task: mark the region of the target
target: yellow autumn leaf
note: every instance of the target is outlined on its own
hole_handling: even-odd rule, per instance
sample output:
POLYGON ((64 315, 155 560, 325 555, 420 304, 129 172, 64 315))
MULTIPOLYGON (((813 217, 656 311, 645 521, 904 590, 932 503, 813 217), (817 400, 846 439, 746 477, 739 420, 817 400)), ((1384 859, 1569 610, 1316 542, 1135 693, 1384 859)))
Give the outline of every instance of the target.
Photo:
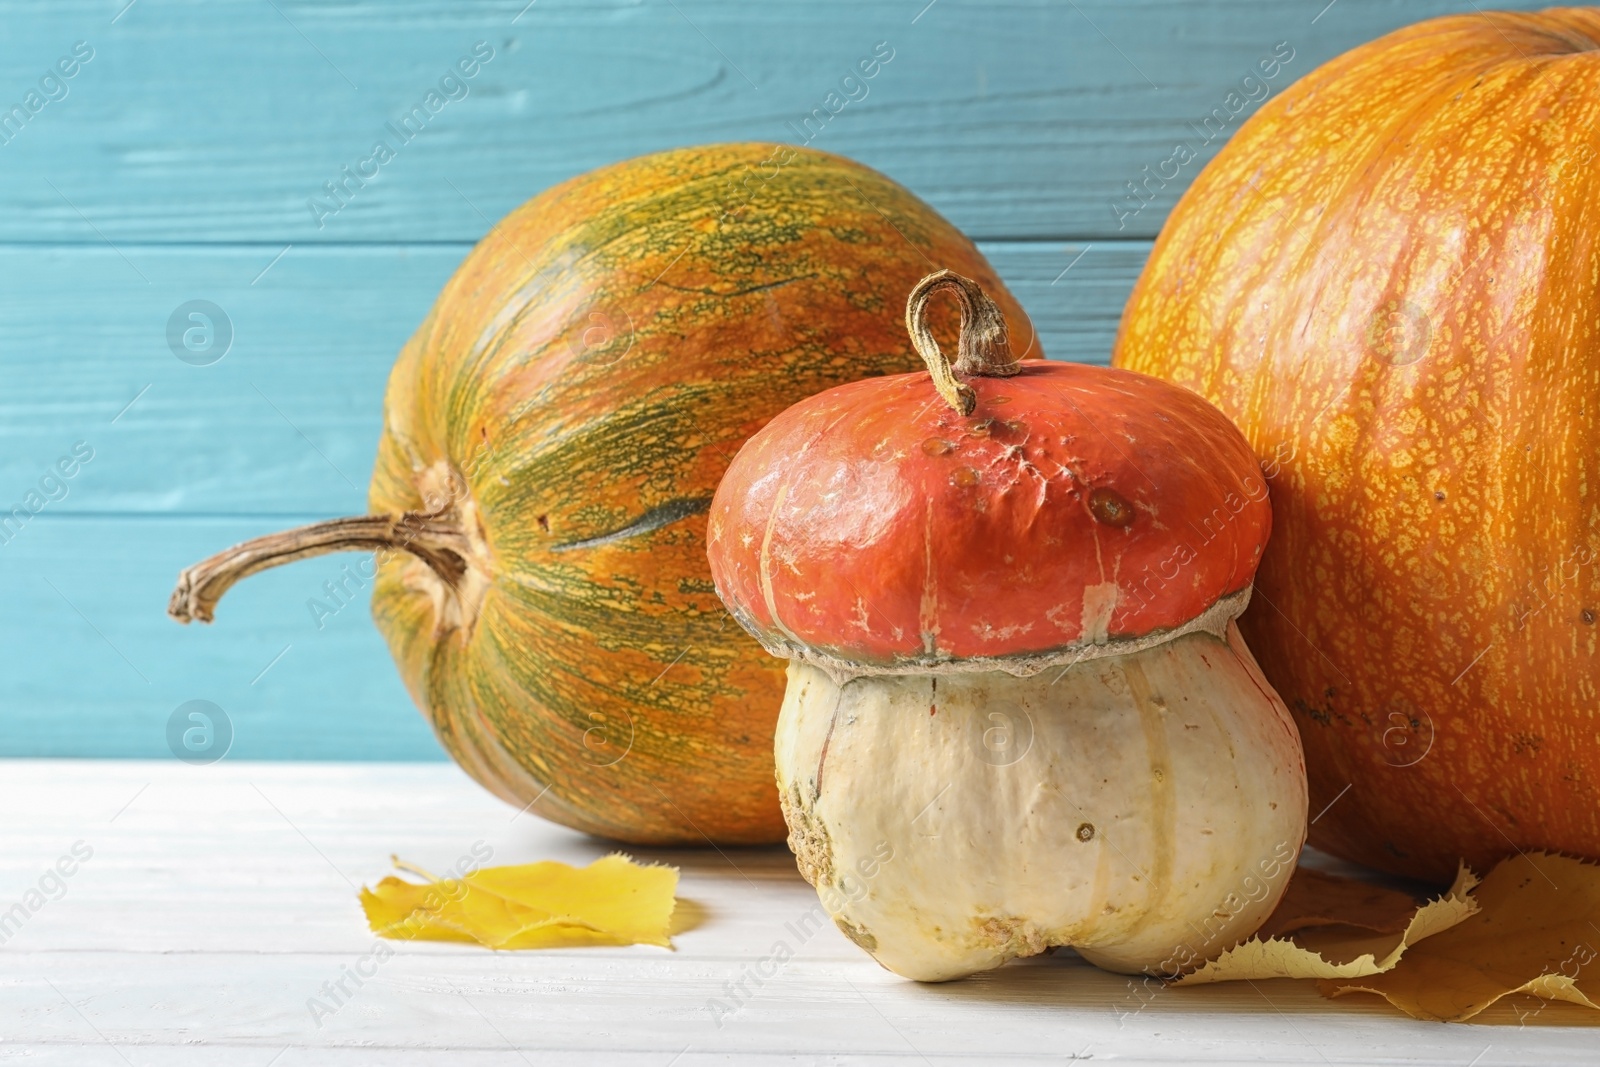
POLYGON ((373 933, 389 939, 474 942, 500 950, 598 945, 650 944, 670 948, 669 927, 673 914, 678 873, 674 867, 640 865, 620 854, 611 854, 579 869, 554 861, 482 869, 459 878, 438 879, 396 860, 396 866, 428 879, 420 884, 389 875, 373 889, 363 888, 359 897, 373 933))

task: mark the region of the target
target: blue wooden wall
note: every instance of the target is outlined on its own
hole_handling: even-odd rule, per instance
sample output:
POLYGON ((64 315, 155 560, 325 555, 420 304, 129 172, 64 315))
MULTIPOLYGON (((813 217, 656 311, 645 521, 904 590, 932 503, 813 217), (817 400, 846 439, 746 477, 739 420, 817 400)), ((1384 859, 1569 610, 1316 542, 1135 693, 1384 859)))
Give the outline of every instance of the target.
POLYGON ((1242 99, 1246 109, 1339 52, 1410 21, 1474 5, 1464 0, 657 0, 42 0, 0 3, 0 504, 45 503, 0 549, 0 755, 166 756, 168 716, 188 699, 213 700, 233 719, 235 758, 442 758, 400 685, 362 604, 316 626, 306 604, 343 561, 328 557, 258 576, 228 596, 216 626, 179 628, 162 611, 179 568, 240 538, 312 519, 363 511, 389 363, 456 264, 492 221, 546 186, 598 165, 670 146, 732 139, 797 140, 795 126, 881 41, 894 57, 812 143, 859 159, 906 183, 976 239, 1033 315, 1049 355, 1104 362, 1122 302, 1172 202, 1224 138, 1203 139, 1201 119, 1242 99), (307 206, 475 45, 493 55, 411 142, 334 215, 307 206), (224 358, 179 360, 169 342, 169 318, 193 299, 220 306, 233 334, 224 358), (1145 181, 1182 141, 1201 155, 1170 182, 1145 181), (1258 61, 1278 57, 1276 76, 1260 80, 1258 61))

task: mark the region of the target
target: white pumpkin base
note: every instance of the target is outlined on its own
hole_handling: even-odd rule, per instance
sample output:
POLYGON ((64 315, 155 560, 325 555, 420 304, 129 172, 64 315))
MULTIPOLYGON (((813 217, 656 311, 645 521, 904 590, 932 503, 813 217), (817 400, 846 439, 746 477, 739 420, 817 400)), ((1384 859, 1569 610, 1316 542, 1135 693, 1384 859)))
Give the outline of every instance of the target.
POLYGON ((1290 716, 1230 622, 1224 639, 1200 630, 1123 655, 1092 659, 1025 678, 1000 671, 861 676, 840 683, 819 667, 792 660, 775 743, 779 792, 799 867, 840 929, 893 973, 926 982, 955 979, 1063 944, 1112 971, 1176 976, 1252 935, 1277 904, 1305 838, 1307 797, 1300 739, 1290 716))

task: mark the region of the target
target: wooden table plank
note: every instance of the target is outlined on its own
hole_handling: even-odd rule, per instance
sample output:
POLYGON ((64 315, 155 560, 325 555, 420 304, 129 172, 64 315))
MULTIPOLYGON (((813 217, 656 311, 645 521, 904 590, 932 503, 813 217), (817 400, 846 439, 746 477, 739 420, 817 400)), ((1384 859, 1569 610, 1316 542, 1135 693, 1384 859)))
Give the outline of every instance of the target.
POLYGON ((1101 973, 1069 954, 1020 963, 966 982, 924 987, 884 973, 827 923, 805 927, 815 902, 783 849, 632 850, 637 857, 681 866, 681 895, 696 918, 675 936, 675 952, 643 947, 498 954, 461 945, 399 943, 330 1015, 307 1003, 375 950, 355 898, 355 886, 387 874, 390 851, 426 867, 445 868, 476 846, 498 864, 553 858, 583 864, 612 847, 515 812, 481 792, 450 765, 114 762, 10 761, 0 781, 0 908, 9 908, 77 841, 93 855, 5 941, 0 996, 7 1008, 0 1058, 39 1064, 513 1064, 1055 1064, 1074 1061, 1321 1064, 1592 1063, 1592 1036, 1572 1012, 1552 1005, 1519 1029, 1512 1009, 1495 1009, 1496 1026, 1424 1024, 1396 1016, 1365 997, 1326 1002, 1304 985, 1279 982, 1164 990, 1144 1004, 1122 977, 1101 973), (751 974, 744 1003, 736 1005, 729 985, 751 974))

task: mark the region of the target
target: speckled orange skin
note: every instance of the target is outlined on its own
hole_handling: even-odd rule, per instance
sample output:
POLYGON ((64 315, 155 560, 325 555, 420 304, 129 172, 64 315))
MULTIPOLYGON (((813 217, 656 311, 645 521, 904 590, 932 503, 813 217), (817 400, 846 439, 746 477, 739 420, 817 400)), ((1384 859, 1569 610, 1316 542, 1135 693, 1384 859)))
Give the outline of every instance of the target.
POLYGON ((903 331, 904 294, 929 270, 946 266, 983 280, 1027 339, 1028 322, 974 246, 926 205, 880 174, 836 156, 778 145, 740 144, 673 151, 604 168, 543 193, 498 223, 463 263, 393 368, 370 504, 375 513, 451 509, 472 543, 462 594, 451 593, 421 561, 399 552, 382 563, 372 606, 409 689, 452 756, 478 781, 512 804, 585 831, 639 843, 774 842, 786 835, 775 793, 772 736, 784 688, 783 667, 731 622, 715 597, 705 556, 705 511, 721 475, 744 439, 793 402, 841 382, 920 366, 903 331))
POLYGON ((1600 10, 1446 17, 1402 30, 1333 60, 1262 107, 1197 179, 1169 219, 1125 312, 1114 362, 1192 387, 1238 421, 1272 478, 1275 528, 1242 629, 1266 674, 1294 711, 1304 743, 1311 791, 1313 845, 1389 871, 1446 881, 1462 858, 1481 870, 1513 850, 1550 849, 1600 858, 1600 627, 1600 159, 1600 10))
POLYGON ((816 395, 776 417, 741 449, 714 497, 707 538, 716 588, 736 618, 775 651, 812 650, 836 660, 882 668, 929 668, 955 660, 1033 656, 1173 630, 1249 584, 1271 527, 1267 489, 1248 444, 1225 417, 1194 394, 1148 376, 1086 365, 1025 361, 1015 377, 964 377, 978 395, 974 412, 964 416, 938 395, 927 371, 857 382, 816 395))

